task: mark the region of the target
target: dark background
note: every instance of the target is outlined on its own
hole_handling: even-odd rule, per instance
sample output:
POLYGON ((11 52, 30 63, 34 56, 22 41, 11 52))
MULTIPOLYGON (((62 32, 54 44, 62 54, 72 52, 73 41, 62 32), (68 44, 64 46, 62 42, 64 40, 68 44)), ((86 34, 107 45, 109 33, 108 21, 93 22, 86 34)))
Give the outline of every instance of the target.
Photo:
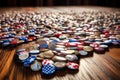
POLYGON ((0 0, 0 7, 24 7, 29 6, 33 7, 40 6, 69 6, 76 5, 74 6, 85 5, 100 6, 102 6, 115 7, 119 7, 120 3, 120 0, 0 0))

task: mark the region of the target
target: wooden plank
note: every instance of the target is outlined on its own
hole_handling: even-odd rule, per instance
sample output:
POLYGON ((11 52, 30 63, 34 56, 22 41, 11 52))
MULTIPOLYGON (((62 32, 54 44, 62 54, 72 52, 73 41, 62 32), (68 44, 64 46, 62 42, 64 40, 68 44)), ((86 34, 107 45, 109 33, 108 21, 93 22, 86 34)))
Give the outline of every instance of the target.
MULTIPOLYGON (((1 72, 0 79, 1 80, 5 77, 9 70, 10 66, 10 65, 12 62, 14 55, 14 54, 16 50, 17 49, 13 49, 11 53, 11 54, 6 62, 4 67, 3 68, 1 72)), ((3 63, 4 63, 4 62, 3 61, 3 63)))

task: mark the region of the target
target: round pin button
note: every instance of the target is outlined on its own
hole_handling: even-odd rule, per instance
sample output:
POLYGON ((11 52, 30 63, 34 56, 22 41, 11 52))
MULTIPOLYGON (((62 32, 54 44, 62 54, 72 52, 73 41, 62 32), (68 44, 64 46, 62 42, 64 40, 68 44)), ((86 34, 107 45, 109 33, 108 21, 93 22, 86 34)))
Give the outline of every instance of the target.
POLYGON ((73 70, 78 69, 79 69, 79 65, 76 63, 72 62, 68 62, 67 65, 68 68, 73 70))
POLYGON ((37 55, 40 57, 43 58, 45 57, 44 54, 45 53, 41 53, 37 55))
POLYGON ((90 46, 94 48, 95 47, 99 47, 99 44, 95 42, 95 43, 90 44, 90 46))
POLYGON ((83 49, 84 50, 88 52, 94 51, 93 50, 93 48, 89 46, 84 46, 83 49))
POLYGON ((120 45, 120 43, 116 41, 112 42, 113 45, 120 45))
POLYGON ((44 49, 48 48, 48 44, 41 44, 40 47, 40 49, 44 49))
POLYGON ((64 35, 60 35, 59 38, 61 40, 66 39, 66 36, 64 35))
POLYGON ((40 51, 38 50, 32 50, 28 53, 33 54, 39 54, 40 51))
POLYGON ((55 50, 58 51, 64 51, 66 49, 62 47, 56 47, 55 50))
POLYGON ((95 51, 99 52, 103 52, 104 50, 104 48, 98 47, 94 48, 95 50, 95 51))
POLYGON ((47 58, 51 58, 55 55, 54 54, 50 49, 49 51, 45 51, 44 53, 44 57, 47 58))
POLYGON ((55 46, 61 48, 59 47, 64 48, 66 47, 62 45, 61 45, 57 45, 55 46))
POLYGON ((36 60, 35 61, 33 64, 32 63, 30 67, 32 71, 39 71, 41 69, 42 65, 41 63, 36 60))
POLYGON ((24 65, 25 67, 29 67, 31 63, 35 61, 36 57, 37 56, 32 56, 28 57, 28 58, 24 60, 24 65))
POLYGON ((45 59, 42 61, 42 65, 53 64, 55 63, 51 60, 49 59, 45 59))
POLYGON ((66 50, 64 51, 59 51, 62 53, 67 55, 68 54, 72 54, 76 52, 73 50, 66 50))
POLYGON ((69 47, 77 47, 77 43, 71 42, 69 42, 64 44, 66 45, 64 46, 69 47))
POLYGON ((19 49, 16 51, 17 53, 25 51, 27 49, 19 49))
POLYGON ((7 46, 11 43, 9 42, 3 42, 2 44, 3 46, 7 46))
POLYGON ((66 65, 66 63, 64 62, 55 62, 54 64, 56 68, 60 69, 65 67, 66 65))
POLYGON ((20 54, 18 56, 19 60, 23 61, 24 60, 28 58, 29 57, 29 53, 25 51, 17 53, 20 54))
POLYGON ((69 61, 77 61, 78 59, 79 58, 75 55, 66 55, 66 59, 69 61))
POLYGON ((68 42, 77 42, 79 40, 72 38, 68 40, 70 41, 68 42))
POLYGON ((65 57, 59 56, 55 56, 51 59, 55 61, 65 62, 67 59, 65 57))
POLYGON ((79 54, 83 56, 88 55, 88 52, 84 51, 85 50, 81 50, 80 49, 79 54))
POLYGON ((49 49, 51 50, 55 50, 56 46, 54 43, 50 42, 48 46, 49 49))
POLYGON ((48 65, 44 65, 42 68, 42 73, 46 75, 50 75, 54 73, 55 73, 56 70, 54 65, 46 64, 48 65))
POLYGON ((103 42, 104 44, 109 45, 112 43, 112 40, 107 40, 103 42))
POLYGON ((77 47, 67 47, 67 49, 72 50, 77 50, 79 48, 77 47))
POLYGON ((106 49, 108 48, 108 45, 101 45, 98 47, 106 49))
POLYGON ((78 45, 77 48, 79 50, 83 50, 84 45, 83 47, 83 45, 78 45))

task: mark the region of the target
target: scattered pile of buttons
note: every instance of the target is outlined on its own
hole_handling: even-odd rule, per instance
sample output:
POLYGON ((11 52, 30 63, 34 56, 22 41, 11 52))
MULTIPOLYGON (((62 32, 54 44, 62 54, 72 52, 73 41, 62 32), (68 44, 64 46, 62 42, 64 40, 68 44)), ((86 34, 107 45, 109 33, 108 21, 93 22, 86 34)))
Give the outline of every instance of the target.
POLYGON ((30 67, 32 71, 37 71, 42 70, 42 73, 48 75, 55 73, 58 70, 60 70, 66 67, 67 68, 71 70, 78 70, 79 68, 79 60, 80 56, 86 56, 92 54, 95 50, 95 52, 100 53, 104 52, 110 48, 108 47, 112 45, 120 47, 120 21, 118 16, 119 12, 110 12, 112 13, 101 11, 102 12, 97 11, 85 12, 78 12, 75 14, 73 10, 72 12, 67 12, 66 14, 61 12, 50 13, 44 12, 12 12, 1 14, 0 15, 1 20, 0 21, 0 45, 4 46, 21 44, 33 41, 35 41, 35 44, 31 45, 34 47, 34 45, 38 45, 37 47, 31 50, 30 49, 22 48, 18 49, 16 53, 17 57, 24 67, 30 67))
POLYGON ((108 43, 106 43, 102 41, 96 42, 98 41, 91 42, 89 45, 85 43, 86 40, 84 41, 80 39, 71 38, 59 40, 61 39, 54 37, 49 37, 51 38, 47 38, 39 39, 35 42, 33 46, 36 44, 37 44, 37 47, 33 49, 28 51, 27 49, 18 49, 16 53, 17 57, 19 61, 19 62, 23 63, 23 66, 26 67, 30 67, 32 71, 38 71, 42 70, 42 73, 48 75, 54 74, 55 72, 65 68, 67 68, 71 70, 79 70, 79 58, 82 56, 86 56, 90 54, 93 54, 94 51, 99 52, 101 52, 100 53, 105 51, 108 50, 110 44, 112 44, 109 40, 105 41, 108 43))
MULTIPOLYGON (((53 13, 45 12, 20 12, 18 11, 2 13, 0 15, 0 44, 2 44, 2 46, 13 45, 19 44, 36 40, 37 39, 43 37, 56 37, 60 39, 61 40, 68 38, 70 36, 74 35, 73 37, 81 39, 80 36, 84 37, 86 36, 90 36, 88 37, 87 37, 87 41, 85 41, 86 44, 90 44, 90 43, 95 41, 99 42, 99 41, 103 40, 105 44, 109 44, 111 43, 114 45, 118 45, 120 41, 120 21, 118 16, 119 12, 113 12, 115 11, 108 13, 110 12, 98 11, 89 11, 91 12, 79 11, 78 9, 78 13, 77 11, 75 15, 74 12, 75 11, 69 11, 65 14, 64 12, 57 12, 53 13), (88 14, 92 14, 91 16, 88 14)), ((77 48, 73 46, 75 46, 77 44, 65 44, 67 45, 71 45, 72 47, 68 47, 71 48, 77 48)), ((76 42, 75 38, 73 41, 73 39, 69 41, 71 41, 76 42)), ((54 43, 58 42, 58 40, 54 40, 54 43)))

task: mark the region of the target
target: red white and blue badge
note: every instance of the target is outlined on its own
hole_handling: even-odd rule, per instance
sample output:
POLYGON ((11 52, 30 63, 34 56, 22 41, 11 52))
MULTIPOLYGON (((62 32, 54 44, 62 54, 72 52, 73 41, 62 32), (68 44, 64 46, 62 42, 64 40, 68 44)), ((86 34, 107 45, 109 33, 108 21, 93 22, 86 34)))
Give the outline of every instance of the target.
POLYGON ((50 75, 54 73, 55 73, 56 69, 54 65, 46 64, 48 65, 44 65, 42 68, 42 73, 46 75, 50 75))

